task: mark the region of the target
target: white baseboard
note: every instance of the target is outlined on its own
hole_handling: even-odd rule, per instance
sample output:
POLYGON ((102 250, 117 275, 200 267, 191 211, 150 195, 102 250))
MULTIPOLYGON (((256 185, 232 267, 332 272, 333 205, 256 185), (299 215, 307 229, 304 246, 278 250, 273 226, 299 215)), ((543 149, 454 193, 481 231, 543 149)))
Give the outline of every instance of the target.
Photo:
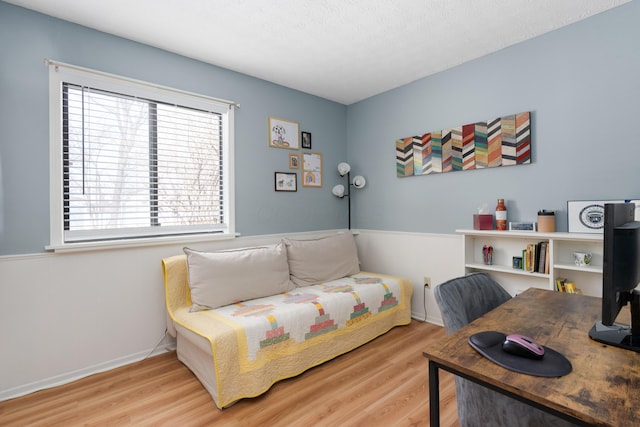
POLYGON ((421 322, 426 322, 434 324, 442 327, 444 326, 441 319, 438 317, 433 316, 429 316, 425 317, 423 313, 420 313, 412 312, 411 318, 421 322))
POLYGON ((434 324, 439 326, 444 327, 444 326, 441 319, 439 317, 431 316, 427 316, 426 322, 434 324))
POLYGON ((167 335, 158 345, 151 349, 94 365, 81 369, 69 372, 30 383, 9 389, 0 391, 0 402, 33 393, 34 392, 51 388, 70 383, 77 380, 96 374, 117 368, 168 352, 175 350, 176 346, 175 339, 167 335))
POLYGON ((412 319, 423 322, 427 321, 423 313, 412 312, 411 316, 412 318, 412 319))

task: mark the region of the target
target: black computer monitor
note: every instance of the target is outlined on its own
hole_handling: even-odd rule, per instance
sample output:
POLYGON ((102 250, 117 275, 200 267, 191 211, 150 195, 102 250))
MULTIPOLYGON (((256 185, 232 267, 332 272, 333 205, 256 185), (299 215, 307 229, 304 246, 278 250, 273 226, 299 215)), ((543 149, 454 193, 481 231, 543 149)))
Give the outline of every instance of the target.
POLYGON ((589 336, 593 339, 607 344, 640 352, 640 294, 635 289, 640 282, 640 222, 635 220, 635 203, 617 203, 615 204, 605 204, 602 301, 602 320, 596 323, 589 332, 589 336), (629 303, 631 314, 631 325, 624 325, 615 322, 620 310, 629 303))

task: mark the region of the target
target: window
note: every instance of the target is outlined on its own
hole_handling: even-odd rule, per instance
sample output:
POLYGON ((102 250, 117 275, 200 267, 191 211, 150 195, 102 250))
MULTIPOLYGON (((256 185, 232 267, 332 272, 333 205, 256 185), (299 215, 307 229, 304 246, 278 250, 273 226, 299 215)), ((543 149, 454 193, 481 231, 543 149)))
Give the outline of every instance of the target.
POLYGON ((51 113, 51 243, 53 247, 82 242, 91 242, 200 233, 233 234, 232 154, 233 105, 223 101, 52 62, 50 67, 51 113))

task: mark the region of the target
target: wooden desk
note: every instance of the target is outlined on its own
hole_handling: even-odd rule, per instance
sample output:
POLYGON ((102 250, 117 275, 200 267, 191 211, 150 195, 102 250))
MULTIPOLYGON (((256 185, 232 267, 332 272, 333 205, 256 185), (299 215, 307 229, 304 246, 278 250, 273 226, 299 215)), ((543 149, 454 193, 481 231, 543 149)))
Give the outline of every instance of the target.
POLYGON ((430 345, 423 353, 429 360, 430 418, 432 427, 439 426, 439 389, 438 370, 443 369, 566 419, 585 425, 620 426, 639 425, 640 418, 640 354, 595 342, 589 338, 588 331, 601 316, 601 299, 531 288, 449 336, 430 345), (561 353, 571 361, 573 369, 570 374, 557 378, 544 378, 516 373, 496 365, 476 352, 468 343, 468 337, 474 333, 488 330, 524 334, 561 353))

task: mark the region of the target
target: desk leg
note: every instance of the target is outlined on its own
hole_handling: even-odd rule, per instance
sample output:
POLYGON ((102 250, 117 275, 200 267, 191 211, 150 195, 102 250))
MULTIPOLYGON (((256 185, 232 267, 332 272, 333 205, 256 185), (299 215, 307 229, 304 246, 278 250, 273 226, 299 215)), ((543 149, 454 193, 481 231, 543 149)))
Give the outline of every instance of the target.
POLYGON ((429 396, 430 418, 430 427, 440 427, 439 404, 439 370, 437 364, 430 360, 429 361, 429 396))

